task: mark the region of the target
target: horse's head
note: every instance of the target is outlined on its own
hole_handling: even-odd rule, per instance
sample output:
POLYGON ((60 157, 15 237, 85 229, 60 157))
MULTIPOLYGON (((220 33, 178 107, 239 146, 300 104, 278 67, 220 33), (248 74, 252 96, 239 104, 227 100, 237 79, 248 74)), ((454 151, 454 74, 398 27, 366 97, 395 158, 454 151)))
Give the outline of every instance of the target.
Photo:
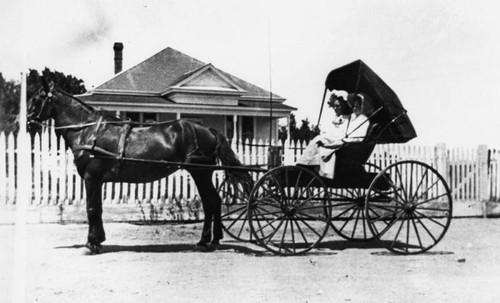
POLYGON ((54 94, 54 84, 52 81, 49 85, 46 81, 44 77, 41 77, 42 87, 28 100, 27 107, 27 117, 29 122, 41 122, 53 118, 54 100, 53 102, 54 94))

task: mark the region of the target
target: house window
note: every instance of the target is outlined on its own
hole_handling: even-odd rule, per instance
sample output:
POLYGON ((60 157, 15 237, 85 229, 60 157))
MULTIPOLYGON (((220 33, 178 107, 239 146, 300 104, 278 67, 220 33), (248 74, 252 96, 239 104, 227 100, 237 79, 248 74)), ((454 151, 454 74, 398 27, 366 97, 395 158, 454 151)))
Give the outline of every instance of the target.
POLYGON ((157 122, 157 117, 156 113, 143 113, 143 121, 141 122, 148 123, 152 123, 157 122))
POLYGON ((135 122, 140 122, 140 113, 132 112, 125 112, 124 115, 125 120, 131 120, 135 122))
POLYGON ((250 141, 254 138, 254 117, 250 117, 244 116, 242 118, 242 139, 244 143, 246 139, 250 141))

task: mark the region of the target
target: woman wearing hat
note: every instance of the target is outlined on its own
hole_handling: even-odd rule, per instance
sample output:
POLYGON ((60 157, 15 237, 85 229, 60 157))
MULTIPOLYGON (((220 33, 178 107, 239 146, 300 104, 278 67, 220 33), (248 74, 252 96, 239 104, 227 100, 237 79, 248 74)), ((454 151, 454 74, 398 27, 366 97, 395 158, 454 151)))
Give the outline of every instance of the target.
POLYGON ((335 150, 343 146, 344 144, 352 142, 361 142, 365 137, 369 126, 369 122, 367 117, 373 113, 373 109, 371 105, 370 98, 365 93, 359 93, 347 99, 352 108, 352 112, 346 124, 345 131, 345 136, 334 141, 335 142, 327 143, 319 142, 320 166, 319 174, 323 177, 333 179, 333 176, 335 168, 335 150))
POLYGON ((333 144, 345 137, 348 123, 352 110, 347 100, 347 94, 344 95, 333 92, 327 104, 334 109, 336 116, 331 126, 329 126, 327 131, 316 137, 310 142, 297 162, 298 165, 310 166, 314 166, 318 167, 321 164, 319 150, 320 146, 333 144))

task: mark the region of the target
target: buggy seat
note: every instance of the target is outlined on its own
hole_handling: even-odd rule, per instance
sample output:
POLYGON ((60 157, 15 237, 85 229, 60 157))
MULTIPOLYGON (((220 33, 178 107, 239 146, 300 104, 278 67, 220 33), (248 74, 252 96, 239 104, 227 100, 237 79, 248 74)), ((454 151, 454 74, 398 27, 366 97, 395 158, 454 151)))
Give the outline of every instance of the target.
POLYGON ((335 152, 336 158, 335 170, 334 175, 334 179, 323 179, 326 185, 333 187, 357 187, 368 188, 376 173, 367 173, 364 165, 370 157, 376 145, 374 139, 376 136, 378 130, 380 129, 379 124, 375 123, 374 124, 370 123, 367 133, 363 141, 347 143, 335 152))
POLYGON ((365 164, 370 157, 376 145, 376 139, 381 130, 380 124, 373 120, 373 115, 375 111, 370 99, 367 95, 360 93, 350 100, 352 102, 356 97, 361 101, 362 113, 369 119, 369 125, 364 139, 360 142, 351 142, 347 143, 335 152, 336 156, 335 163, 334 179, 324 179, 325 183, 330 186, 337 187, 358 187, 367 188, 377 173, 368 173, 365 168, 365 164))

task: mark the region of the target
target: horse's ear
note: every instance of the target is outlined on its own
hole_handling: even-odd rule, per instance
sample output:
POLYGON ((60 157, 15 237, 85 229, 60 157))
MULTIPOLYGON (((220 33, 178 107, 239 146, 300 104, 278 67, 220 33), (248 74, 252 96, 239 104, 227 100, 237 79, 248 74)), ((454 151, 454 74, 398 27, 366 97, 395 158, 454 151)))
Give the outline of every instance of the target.
POLYGON ((47 81, 43 75, 39 78, 41 78, 41 80, 44 90, 46 93, 50 92, 49 83, 48 85, 47 81))

